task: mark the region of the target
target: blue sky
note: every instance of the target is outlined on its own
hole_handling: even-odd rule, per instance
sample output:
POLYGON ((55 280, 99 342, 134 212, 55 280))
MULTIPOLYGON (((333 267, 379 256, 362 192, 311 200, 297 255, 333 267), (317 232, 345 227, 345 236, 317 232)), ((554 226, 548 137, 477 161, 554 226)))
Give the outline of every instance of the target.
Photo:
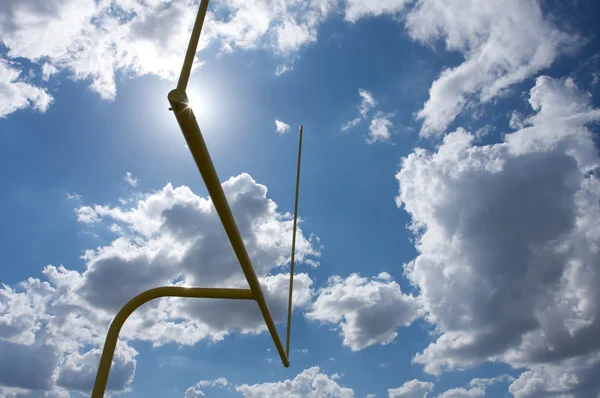
MULTIPOLYGON (((255 397, 264 396, 351 397, 591 397, 599 394, 600 345, 595 337, 600 331, 600 231, 598 131, 600 86, 598 7, 593 1, 395 0, 249 1, 211 1, 196 67, 187 92, 283 337, 287 292, 298 126, 305 126, 300 201, 301 218, 290 368, 283 368, 254 306, 167 300, 143 307, 123 331, 110 382, 111 394, 126 397, 255 397)), ((0 5, 0 213, 2 223, 0 245, 0 397, 76 397, 89 395, 107 328, 118 308, 143 289, 173 283, 208 286, 244 286, 243 278, 166 99, 179 71, 197 1, 10 0, 0 5)))

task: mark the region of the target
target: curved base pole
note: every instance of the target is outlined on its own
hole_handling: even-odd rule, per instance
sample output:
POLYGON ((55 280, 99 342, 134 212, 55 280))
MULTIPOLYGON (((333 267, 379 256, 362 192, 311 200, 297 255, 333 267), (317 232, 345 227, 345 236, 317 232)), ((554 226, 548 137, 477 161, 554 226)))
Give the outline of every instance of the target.
POLYGON ((166 297, 182 297, 205 298, 253 300, 252 290, 248 289, 207 288, 172 286, 151 289, 141 293, 129 301, 117 314, 110 326, 102 353, 91 398, 103 398, 120 330, 127 319, 136 309, 147 302, 157 298, 166 297))

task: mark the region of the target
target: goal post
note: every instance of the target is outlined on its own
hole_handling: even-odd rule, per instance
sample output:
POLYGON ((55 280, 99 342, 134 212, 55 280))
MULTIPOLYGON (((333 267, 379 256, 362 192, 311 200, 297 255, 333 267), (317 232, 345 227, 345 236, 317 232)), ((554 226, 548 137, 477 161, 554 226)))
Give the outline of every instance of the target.
POLYGON ((303 127, 300 126, 293 223, 292 250, 290 264, 290 277, 288 307, 286 345, 284 349, 271 313, 222 187, 197 121, 186 94, 186 90, 202 28, 208 7, 209 0, 201 0, 184 61, 177 88, 168 93, 168 100, 203 180, 250 288, 246 289, 206 288, 174 286, 159 287, 142 292, 129 301, 117 314, 110 325, 103 349, 92 393, 92 398, 102 398, 104 394, 120 330, 127 319, 135 310, 148 301, 162 297, 214 298, 221 299, 254 300, 258 306, 284 366, 289 367, 289 358, 295 252, 301 153, 303 127))

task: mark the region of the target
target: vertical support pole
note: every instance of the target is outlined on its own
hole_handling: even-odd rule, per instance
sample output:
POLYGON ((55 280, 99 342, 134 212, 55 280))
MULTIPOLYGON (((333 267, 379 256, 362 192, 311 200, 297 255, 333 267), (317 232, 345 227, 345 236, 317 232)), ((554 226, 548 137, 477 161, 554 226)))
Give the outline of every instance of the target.
POLYGON ((289 361, 290 338, 291 332, 292 303, 293 291, 294 265, 295 265, 295 248, 296 240, 297 220, 299 193, 300 174, 303 130, 303 126, 300 126, 299 135, 298 155, 297 164, 295 198, 294 211, 293 226, 292 247, 290 271, 289 297, 288 306, 287 334, 286 339, 286 355, 289 361))
POLYGON ((200 35, 208 8, 209 0, 201 0, 199 8, 192 31, 181 72, 177 86, 177 88, 183 91, 186 90, 190 75, 193 62, 199 41, 200 35))

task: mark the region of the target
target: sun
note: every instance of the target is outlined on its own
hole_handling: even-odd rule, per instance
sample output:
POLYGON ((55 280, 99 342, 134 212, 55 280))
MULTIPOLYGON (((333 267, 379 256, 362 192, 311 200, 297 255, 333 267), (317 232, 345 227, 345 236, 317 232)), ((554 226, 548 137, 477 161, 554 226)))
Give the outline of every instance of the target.
POLYGON ((187 94, 189 101, 190 106, 193 110, 196 117, 202 119, 209 118, 211 114, 211 109, 210 92, 207 88, 188 86, 187 90, 187 94))

